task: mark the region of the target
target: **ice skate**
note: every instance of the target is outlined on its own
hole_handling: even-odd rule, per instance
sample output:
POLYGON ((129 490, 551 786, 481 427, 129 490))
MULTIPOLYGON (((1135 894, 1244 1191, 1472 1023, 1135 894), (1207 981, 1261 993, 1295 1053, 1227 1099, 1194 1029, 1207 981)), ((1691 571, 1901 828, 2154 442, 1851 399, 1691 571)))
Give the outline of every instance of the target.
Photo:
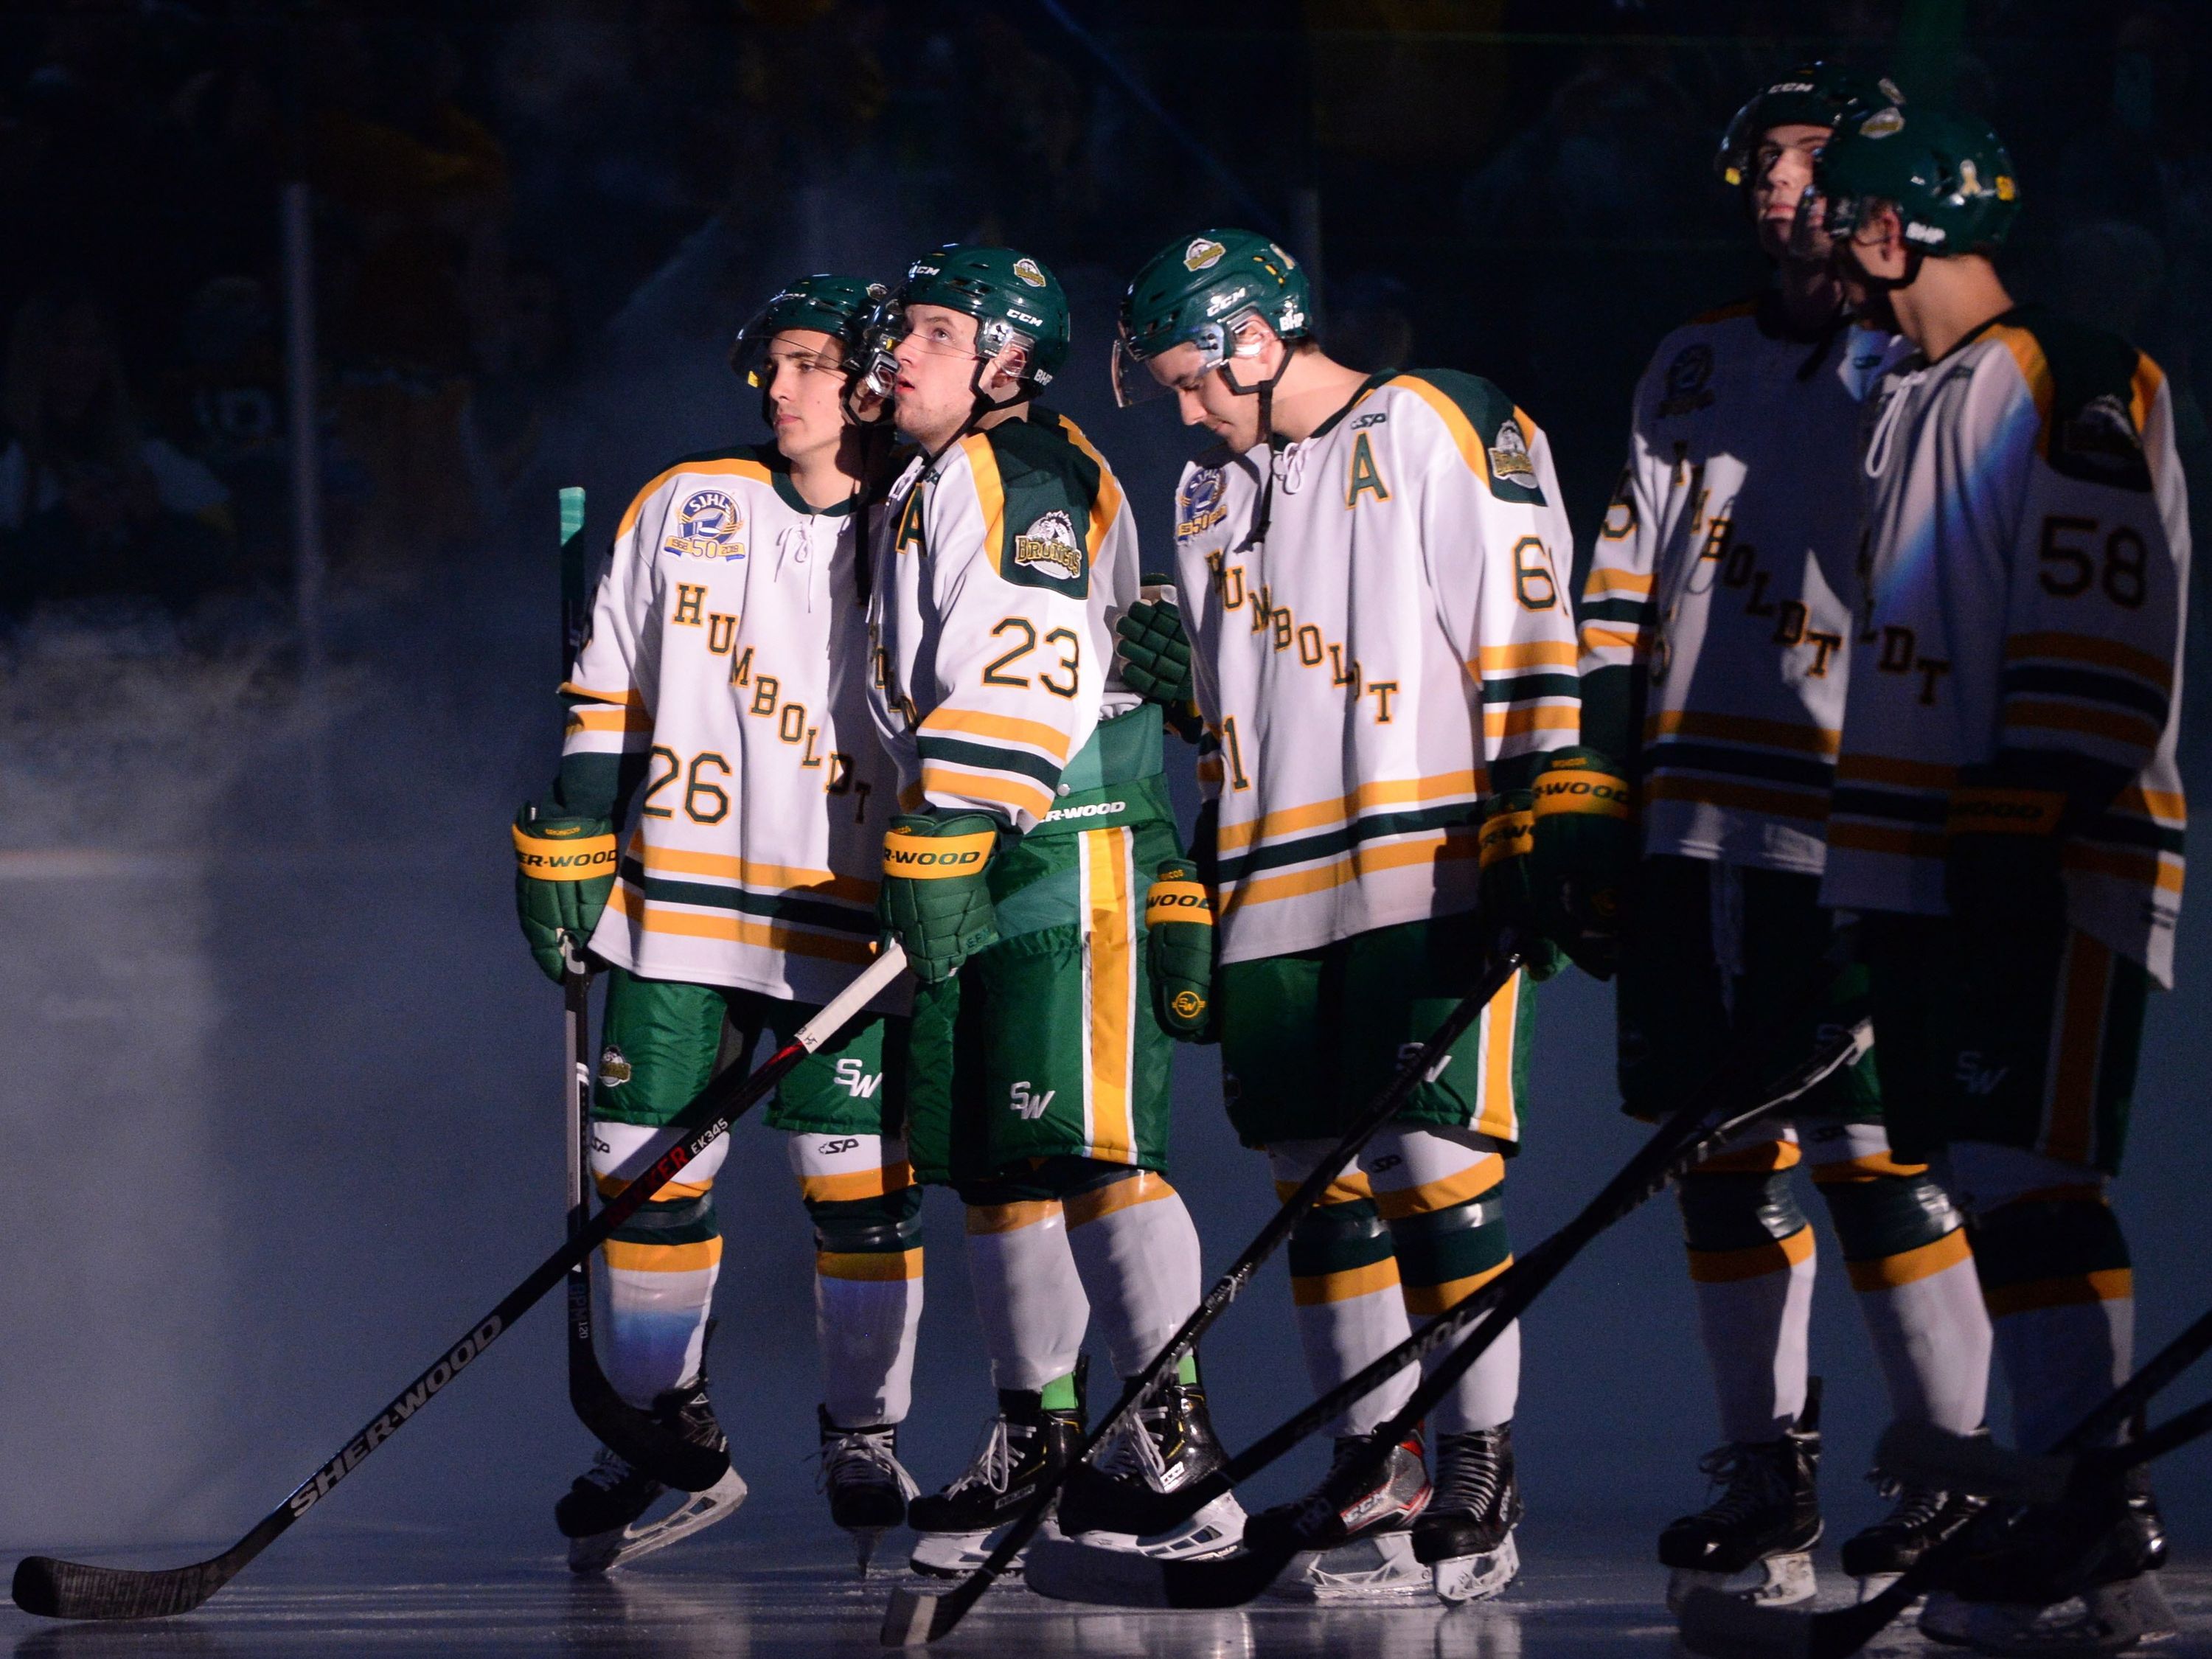
POLYGON ((1175 1492, 1212 1473, 1226 1461, 1210 1420, 1204 1389, 1197 1384, 1168 1383, 1152 1403, 1141 1407, 1092 1463, 1074 1468, 1060 1500, 1060 1526, 1080 1542, 1099 1547, 1131 1550, 1160 1559, 1183 1559, 1228 1553, 1241 1542, 1246 1516, 1234 1496, 1226 1492, 1211 1500, 1177 1526, 1152 1534, 1141 1532, 1143 1522, 1127 1512, 1132 1494, 1175 1492))
MULTIPOLYGON (((747 1494, 746 1484, 732 1468, 706 1492, 680 1494, 677 1508, 649 1522, 641 1519, 668 1488, 610 1449, 602 1447, 591 1468, 556 1504, 555 1522, 569 1541, 568 1564, 573 1572, 599 1574, 665 1547, 733 1513, 747 1494)), ((727 1443, 713 1414, 703 1375, 691 1386, 665 1391, 653 1401, 653 1413, 694 1443, 726 1450, 727 1443)))
POLYGON ((827 1492, 833 1523, 852 1534, 855 1544, 860 1573, 864 1577, 882 1533, 905 1522, 908 1501, 917 1495, 917 1486, 898 1460, 896 1425, 881 1425, 846 1429, 834 1425, 824 1407, 817 1407, 822 1487, 827 1492))
MULTIPOLYGON (((1431 1500, 1431 1487, 1423 1458, 1423 1443, 1418 1431, 1392 1448, 1389 1460, 1361 1491, 1336 1508, 1333 1528, 1340 1538, 1326 1549, 1300 1553, 1268 1593, 1286 1601, 1323 1603, 1398 1600, 1429 1594, 1434 1581, 1430 1569, 1415 1557, 1412 1527, 1431 1500)), ((1330 1475, 1371 1446, 1371 1436, 1339 1437, 1330 1475)), ((1279 1525, 1294 1524, 1291 1516, 1322 1500, 1316 1496, 1271 1512, 1279 1525)), ((1250 1526, 1256 1529, 1265 1517, 1256 1517, 1250 1526)))
POLYGON ((1522 1514, 1509 1423, 1492 1429, 1438 1437, 1437 1470, 1429 1505, 1413 1525, 1412 1536, 1416 1559, 1430 1565, 1437 1598, 1451 1604, 1498 1595, 1516 1577, 1519 1564, 1514 1530, 1522 1514))
POLYGON ((1845 1540, 1841 1548, 1842 1569, 1856 1581, 1859 1601, 1865 1601, 1881 1593, 1931 1548, 1955 1534, 1986 1506, 1986 1500, 1971 1495, 1905 1483, 1883 1481, 1881 1491, 1896 1501, 1889 1515, 1845 1540))
POLYGON ((1995 1511, 1969 1537, 1969 1552, 1944 1591, 1929 1595, 1920 1630, 1934 1639, 2002 1655, 2117 1652, 2174 1634, 2177 1624, 2155 1575, 2166 1556, 2166 1537, 2144 1468, 2128 1469, 2118 1483, 2056 1504, 2033 1509, 2011 1523, 1995 1511))
POLYGON ((1811 1599, 1817 1585, 1809 1552, 1822 1533, 1815 1484, 1820 1444, 1815 1408, 1810 1401, 1798 1426, 1774 1442, 1731 1443, 1707 1455, 1698 1466, 1723 1487, 1720 1496, 1706 1510, 1677 1519, 1661 1533, 1658 1551, 1661 1563, 1672 1570, 1666 1600, 1677 1613, 1691 1589, 1708 1587, 1759 1605, 1787 1605, 1811 1599))
MULTIPOLYGON (((1067 1465, 1081 1439, 1081 1412, 1009 1407, 1005 1395, 970 1468, 939 1492, 915 1498, 908 1506, 907 1522, 920 1535, 909 1561, 914 1571, 933 1577, 958 1577, 975 1570, 989 1554, 989 1534, 1022 1514, 1042 1484, 1067 1465)), ((1020 1572, 1018 1559, 1007 1569, 1009 1577, 1020 1572)))

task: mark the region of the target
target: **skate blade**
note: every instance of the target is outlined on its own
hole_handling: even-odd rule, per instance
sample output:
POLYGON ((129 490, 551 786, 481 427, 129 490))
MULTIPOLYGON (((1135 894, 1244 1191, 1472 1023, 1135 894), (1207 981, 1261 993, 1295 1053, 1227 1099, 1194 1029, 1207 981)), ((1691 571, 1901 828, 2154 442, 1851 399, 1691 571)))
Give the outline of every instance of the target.
POLYGON ((1498 1550, 1488 1553, 1445 1559, 1431 1564, 1437 1599, 1451 1605, 1494 1598, 1506 1589, 1518 1574, 1519 1562, 1516 1536, 1509 1532, 1498 1550))
POLYGON ((1322 1552, 1301 1553, 1267 1593, 1275 1599, 1304 1604, 1390 1603, 1432 1594, 1434 1581, 1431 1569, 1414 1557, 1410 1531, 1370 1534, 1322 1552))
POLYGON ((1886 1572, 1856 1576, 1857 1601, 1863 1604, 1874 1600, 1886 1590, 1901 1577, 1901 1573, 1886 1572))
POLYGON ((1966 1641, 1979 1652, 2003 1656, 2116 1654, 2138 1644, 2161 1642, 2178 1633, 2178 1624, 2154 1573, 2144 1573, 2135 1578, 2094 1589, 2075 1601, 2049 1607, 1996 1604, 1967 1604, 1964 1623, 1966 1641))
POLYGON ((1201 1559, 1231 1553, 1241 1546, 1247 1516, 1232 1495, 1225 1494, 1209 1502, 1179 1527, 1156 1534, 1140 1535, 1097 1530, 1077 1535, 1076 1541, 1090 1547, 1139 1554, 1155 1560, 1201 1559))
POLYGON ((1666 1596, 1668 1608, 1679 1617, 1691 1593, 1699 1589, 1709 1589, 1754 1607, 1784 1607, 1813 1599, 1817 1591, 1817 1581, 1809 1552, 1796 1552, 1771 1556, 1734 1573, 1677 1568, 1672 1571, 1666 1596))
POLYGON ((882 1537, 890 1528, 847 1528, 855 1547, 857 1576, 864 1581, 869 1577, 872 1560, 882 1537))
POLYGON ((734 1513, 748 1494, 747 1484, 732 1468, 706 1491, 684 1495, 684 1501, 673 1510, 657 1520, 570 1540, 568 1563, 571 1571, 584 1575, 604 1573, 665 1547, 734 1513))
MULTIPOLYGON (((990 1555, 1000 1534, 995 1531, 919 1534, 908 1563, 914 1574, 931 1581, 964 1578, 981 1567, 990 1555)), ((1025 1547, 1004 1569, 994 1587, 1018 1586, 1021 1582, 1028 1550, 1025 1547)), ((1040 1527, 1036 1537, 1057 1539, 1064 1536, 1049 1520, 1040 1527)))

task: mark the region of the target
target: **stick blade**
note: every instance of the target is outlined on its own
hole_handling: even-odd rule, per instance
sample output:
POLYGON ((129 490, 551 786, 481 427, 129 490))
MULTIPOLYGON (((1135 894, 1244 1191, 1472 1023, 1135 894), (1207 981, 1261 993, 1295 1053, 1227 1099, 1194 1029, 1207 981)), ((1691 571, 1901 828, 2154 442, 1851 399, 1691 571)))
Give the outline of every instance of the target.
POLYGON ((1701 1586, 1686 1595, 1680 1616, 1680 1643, 1692 1652, 1713 1659, 1808 1659, 1812 1650, 1813 1615, 1799 1610, 1756 1606, 1724 1592, 1701 1586))
POLYGON ((891 1593, 879 1634, 880 1644, 890 1649, 923 1646, 933 1638, 933 1625, 941 1595, 906 1586, 896 1587, 891 1593))
POLYGON ((222 1559, 168 1571, 145 1571, 89 1565, 44 1556, 29 1556, 19 1561, 12 1578, 11 1596, 18 1608, 40 1617, 75 1620, 126 1620, 167 1617, 191 1611, 206 1601, 232 1576, 222 1559))
POLYGON ((1129 1551, 1105 1549, 1070 1540, 1045 1538, 1032 1543, 1024 1559, 1024 1581, 1030 1589, 1053 1599, 1102 1605, 1156 1609, 1170 1607, 1161 1562, 1129 1551))
POLYGON ((1984 1438, 1954 1435, 1927 1423, 1900 1421, 1889 1425, 1878 1444, 1875 1462, 1883 1472, 1946 1490, 2027 1504, 2053 1504, 2064 1496, 2075 1460, 2061 1456, 2038 1456, 1996 1446, 1984 1438))

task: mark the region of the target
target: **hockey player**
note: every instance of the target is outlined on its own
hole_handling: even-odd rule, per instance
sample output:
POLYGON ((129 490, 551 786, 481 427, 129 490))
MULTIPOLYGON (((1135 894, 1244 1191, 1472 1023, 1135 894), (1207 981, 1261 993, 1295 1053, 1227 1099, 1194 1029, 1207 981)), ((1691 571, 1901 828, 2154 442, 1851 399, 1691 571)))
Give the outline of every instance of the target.
MULTIPOLYGON (((1985 125, 1966 117, 1883 107, 1844 122, 1818 160, 1815 179, 1844 261, 1917 349, 1874 399, 1862 465, 1864 521, 1848 697, 1832 801, 1824 902, 1863 911, 1890 1128, 1900 1158, 1924 1158, 1947 1141, 1953 1185, 1972 1219, 1976 1263, 2014 1403, 2014 1432, 2023 1449, 2044 1450, 2131 1370, 2132 1285, 2128 1249, 2106 1189, 2118 1170, 2148 988, 2172 983, 2185 811, 2174 754, 2189 542, 2170 392, 2159 367, 2119 337, 2012 301, 1990 258, 2018 210, 2020 188, 2008 155, 1985 125)), ((1932 1597, 1923 1626, 1992 1652, 2109 1650, 2173 1627, 2153 1575, 2165 1547, 2146 1484, 2110 1493, 2101 1556, 2074 1622, 2039 1618, 2038 1605, 2069 1590, 2038 1547, 1982 1558, 1953 1597, 1932 1597)))
MULTIPOLYGON (((782 1042, 867 963, 872 947, 881 836, 892 814, 896 782, 865 708, 867 656, 856 505, 867 467, 884 463, 890 437, 879 408, 848 397, 878 289, 850 277, 813 275, 780 291, 741 332, 732 362, 757 387, 774 441, 687 458, 650 481, 623 516, 586 645, 562 694, 569 708, 561 772, 550 797, 518 818, 523 924, 541 964, 558 977, 562 933, 611 966, 593 1109, 594 1171, 603 1194, 618 1191, 665 1123, 722 1064, 740 1060, 766 1030, 782 1042), (603 849, 611 866, 617 828, 635 805, 637 823, 615 874, 581 883, 540 880, 535 857, 549 843, 603 849)), ((915 1489, 896 1459, 896 1425, 906 1413, 922 1288, 919 1204, 902 1139, 897 1060, 903 1039, 903 994, 786 1077, 767 1121, 782 1131, 817 1239, 817 1316, 827 1385, 819 1416, 823 1475, 835 1522, 854 1531, 863 1558, 915 1489)), ((726 1139, 697 1159, 606 1245, 608 1373, 620 1392, 702 1442, 722 1442, 708 1398, 702 1353, 721 1246, 711 1191, 726 1139)), ((605 1449, 556 1509, 579 1560, 602 1556, 660 1493, 651 1478, 605 1449)))
MULTIPOLYGON (((898 769, 900 815, 883 842, 885 919, 916 973, 909 1145, 917 1179, 953 1186, 966 1206, 970 1268, 1000 1406, 975 1465, 943 1491, 909 1505, 918 1571, 957 1574, 976 1565, 988 1534, 1019 1511, 1069 1456, 1083 1424, 1079 1354, 1091 1311, 1099 1316, 1115 1369, 1126 1377, 1147 1364, 1198 1303, 1199 1242, 1182 1199, 1165 1178, 1171 1048, 1165 1004, 1206 988, 1173 979, 1142 933, 1150 894, 1164 916, 1188 887, 1164 785, 1160 713, 1113 678, 1113 620, 1138 592, 1136 529, 1113 472, 1073 425, 1036 407, 1034 399, 1066 359, 1070 321, 1063 290, 1040 263, 1006 247, 948 246, 916 260, 884 313, 880 364, 901 433, 921 450, 892 488, 874 559, 875 711, 898 769)), ((1209 1472, 1220 1460, 1193 1361, 1103 1460, 1108 1470, 1166 1489, 1209 1472)), ((1170 1554, 1224 1550, 1241 1537, 1241 1511, 1224 1498, 1151 1547, 1170 1554)), ((1097 1482, 1088 1519, 1063 1516, 1070 1530, 1115 1532, 1111 1482, 1097 1482)))
MULTIPOLYGON (((1486 797, 1528 785, 1546 756, 1576 743, 1578 713, 1572 623, 1561 586, 1571 547, 1545 435, 1493 386, 1456 372, 1364 374, 1331 361, 1312 338, 1307 274, 1275 244, 1248 230, 1217 229, 1174 243, 1141 269, 1123 301, 1115 381, 1122 403, 1170 389, 1183 418, 1217 441, 1183 471, 1176 501, 1177 583, 1201 712, 1218 746, 1211 866, 1220 942, 1216 1012, 1231 1117, 1245 1143, 1267 1151, 1281 1192, 1308 1175, 1410 1046, 1419 1044, 1480 975, 1494 929, 1476 908, 1475 822, 1486 797)), ((1291 1240, 1297 1322, 1316 1390, 1331 1387, 1509 1263, 1503 1202, 1505 1164, 1520 1139, 1529 991, 1516 977, 1291 1240)), ((1521 1512, 1510 1436, 1518 1379, 1518 1328, 1507 1330, 1431 1420, 1440 1453, 1433 1496, 1419 1436, 1394 1449, 1382 1476, 1341 1513, 1353 1542, 1322 1558, 1300 1583, 1316 1598, 1423 1591, 1431 1581, 1454 1600, 1497 1593, 1517 1571, 1511 1530, 1521 1512)), ((1339 1425, 1338 1459, 1356 1455, 1417 1384, 1410 1371, 1367 1395, 1339 1425)))
MULTIPOLYGON (((1623 940, 1618 1006, 1620 1076, 1627 1110, 1662 1117, 1740 1045, 1768 1045, 1778 1073, 1810 1049, 1816 1032, 1863 1014, 1863 975, 1856 974, 1814 1018, 1786 1018, 1834 923, 1819 900, 1828 795, 1854 647, 1845 602, 1857 531, 1856 428, 1862 399, 1909 346, 1879 326, 1852 324, 1821 235, 1791 236, 1817 150, 1843 110, 1891 106, 1895 88, 1828 64, 1793 68, 1747 101, 1726 131, 1715 169, 1739 191, 1776 281, 1758 298, 1709 313, 1665 337, 1635 392, 1629 460, 1597 539, 1581 611, 1584 741, 1635 762, 1643 846, 1623 940)), ((1703 1463, 1722 1488, 1711 1507, 1670 1523, 1658 1541, 1674 1601, 1689 1587, 1753 1574, 1753 1600, 1793 1602, 1814 1593, 1809 1549, 1822 1530, 1814 1482, 1820 1441, 1807 1364, 1815 1245, 1787 1172, 1802 1160, 1826 1204, 1898 1416, 1972 1433, 1983 1413, 1990 1337, 1962 1223, 1924 1164, 1893 1154, 1871 1057, 1823 1085, 1789 1122, 1753 1130, 1677 1184, 1701 1329, 1717 1388, 1724 1444, 1703 1463)), ((1964 1522, 1974 1501, 1914 1487, 1884 1521, 1845 1542, 1843 1565, 1871 1590, 1964 1522)))

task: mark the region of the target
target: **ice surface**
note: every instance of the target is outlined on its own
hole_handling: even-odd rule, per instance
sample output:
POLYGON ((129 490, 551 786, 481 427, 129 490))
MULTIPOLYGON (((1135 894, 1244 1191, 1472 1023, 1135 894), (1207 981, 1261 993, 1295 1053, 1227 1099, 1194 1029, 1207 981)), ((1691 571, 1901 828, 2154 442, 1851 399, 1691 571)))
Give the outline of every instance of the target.
MULTIPOLYGON (((559 1656, 561 1659, 772 1659, 883 1654, 875 1635, 890 1589, 904 1574, 880 1567, 865 1584, 854 1576, 846 1543, 815 1512, 751 1512, 634 1568, 592 1580, 570 1576, 550 1535, 536 1551, 481 1544, 457 1534, 327 1528, 318 1537, 288 1537, 198 1613, 160 1626, 58 1626, 0 1613, 0 1641, 18 1659, 247 1659, 247 1656, 559 1656)), ((1273 1659, 1274 1656, 1363 1659, 1545 1659, 1674 1652, 1674 1627, 1661 1602, 1663 1573, 1628 1541, 1537 1525, 1524 1528, 1524 1575, 1503 1600, 1455 1610, 1434 1603, 1328 1610, 1267 1603, 1227 1612, 1134 1613, 1048 1601, 1017 1587, 994 1591, 934 1652, 1039 1659, 1273 1659)), ((2212 1561, 2200 1558, 2168 1571, 2166 1588, 2185 1626, 2182 1638, 2155 1650, 2164 1656, 2212 1654, 2212 1561)), ((1868 1650, 1880 1655, 1945 1652, 1899 1627, 1868 1650)), ((1821 1562, 1824 1594, 1841 1598, 1850 1589, 1830 1558, 1821 1562)), ((902 1562, 900 1533, 887 1537, 881 1560, 902 1562)))

